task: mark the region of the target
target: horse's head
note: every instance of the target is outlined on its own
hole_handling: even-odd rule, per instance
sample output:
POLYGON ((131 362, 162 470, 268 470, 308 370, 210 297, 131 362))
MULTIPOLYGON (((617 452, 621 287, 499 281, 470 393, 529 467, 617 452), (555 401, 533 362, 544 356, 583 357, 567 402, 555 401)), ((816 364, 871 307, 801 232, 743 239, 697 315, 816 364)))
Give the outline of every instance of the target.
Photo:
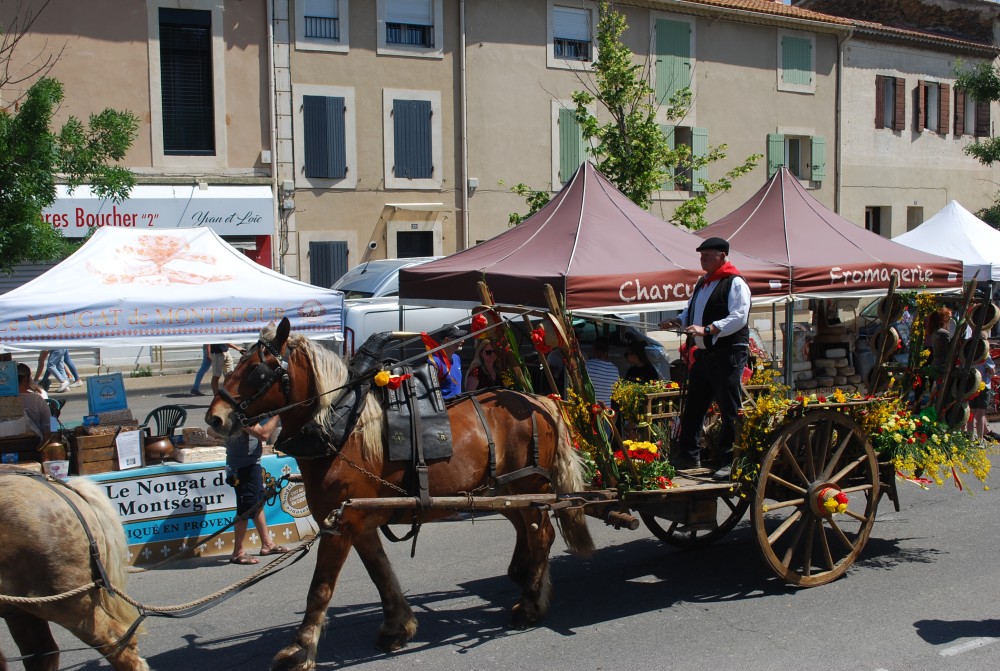
POLYGON ((217 434, 228 435, 235 433, 241 426, 253 424, 260 415, 292 404, 292 385, 286 348, 290 330, 290 322, 284 317, 276 328, 268 327, 263 330, 257 343, 243 355, 232 372, 226 376, 217 396, 212 400, 206 415, 206 422, 217 434))

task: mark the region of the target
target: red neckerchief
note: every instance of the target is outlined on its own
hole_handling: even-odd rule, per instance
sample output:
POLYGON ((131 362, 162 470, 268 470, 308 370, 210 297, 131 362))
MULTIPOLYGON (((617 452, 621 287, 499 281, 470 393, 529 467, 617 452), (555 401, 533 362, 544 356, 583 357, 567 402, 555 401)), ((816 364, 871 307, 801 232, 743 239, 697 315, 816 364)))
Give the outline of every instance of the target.
POLYGON ((741 274, 734 265, 727 261, 720 267, 710 275, 706 275, 704 285, 706 285, 710 283, 721 279, 728 276, 738 276, 741 274))

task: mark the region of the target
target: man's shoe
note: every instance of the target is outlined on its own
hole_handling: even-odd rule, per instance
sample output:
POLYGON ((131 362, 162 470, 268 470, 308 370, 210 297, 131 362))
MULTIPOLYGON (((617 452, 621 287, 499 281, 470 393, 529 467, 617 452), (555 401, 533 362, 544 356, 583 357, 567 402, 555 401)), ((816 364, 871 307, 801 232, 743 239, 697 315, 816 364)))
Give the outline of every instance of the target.
POLYGON ((726 465, 713 472, 712 479, 718 481, 730 481, 732 477, 732 465, 726 465))
POLYGON ((672 464, 677 471, 689 470, 701 468, 700 458, 693 458, 689 456, 679 456, 671 461, 672 464))

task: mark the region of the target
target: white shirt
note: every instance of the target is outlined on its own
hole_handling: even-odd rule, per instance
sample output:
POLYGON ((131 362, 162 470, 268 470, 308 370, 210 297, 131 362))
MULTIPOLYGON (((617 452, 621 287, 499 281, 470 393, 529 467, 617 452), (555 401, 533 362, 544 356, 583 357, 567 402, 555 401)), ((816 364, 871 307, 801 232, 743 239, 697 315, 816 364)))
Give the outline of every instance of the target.
MULTIPOLYGON (((710 324, 704 323, 704 310, 710 296, 720 280, 704 284, 694 295, 688 305, 678 317, 681 324, 686 325, 714 326, 720 330, 715 336, 716 340, 735 333, 748 324, 748 318, 751 301, 750 288, 742 277, 736 276, 731 284, 728 298, 729 314, 725 317, 710 324), (687 320, 688 313, 692 313, 692 318, 687 320)), ((705 348, 704 337, 695 335, 695 343, 700 348, 705 348)))

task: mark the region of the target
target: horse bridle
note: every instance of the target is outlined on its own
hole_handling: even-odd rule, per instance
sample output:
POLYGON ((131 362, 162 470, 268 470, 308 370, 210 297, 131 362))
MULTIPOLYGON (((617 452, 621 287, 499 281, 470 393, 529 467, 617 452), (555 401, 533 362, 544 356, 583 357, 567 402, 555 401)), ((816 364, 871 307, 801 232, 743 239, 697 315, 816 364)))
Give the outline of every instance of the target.
POLYGON ((277 349, 270 341, 260 338, 251 350, 259 354, 263 350, 272 355, 278 362, 278 367, 272 367, 268 365, 263 355, 260 356, 260 362, 246 378, 249 382, 256 383, 257 389, 250 397, 242 401, 237 401, 224 387, 220 387, 218 395, 233 406, 235 416, 244 428, 255 424, 257 418, 247 418, 246 411, 249 406, 269 391, 276 383, 281 382, 282 390, 287 401, 290 394, 290 378, 288 372, 288 360, 282 356, 281 350, 277 349))

